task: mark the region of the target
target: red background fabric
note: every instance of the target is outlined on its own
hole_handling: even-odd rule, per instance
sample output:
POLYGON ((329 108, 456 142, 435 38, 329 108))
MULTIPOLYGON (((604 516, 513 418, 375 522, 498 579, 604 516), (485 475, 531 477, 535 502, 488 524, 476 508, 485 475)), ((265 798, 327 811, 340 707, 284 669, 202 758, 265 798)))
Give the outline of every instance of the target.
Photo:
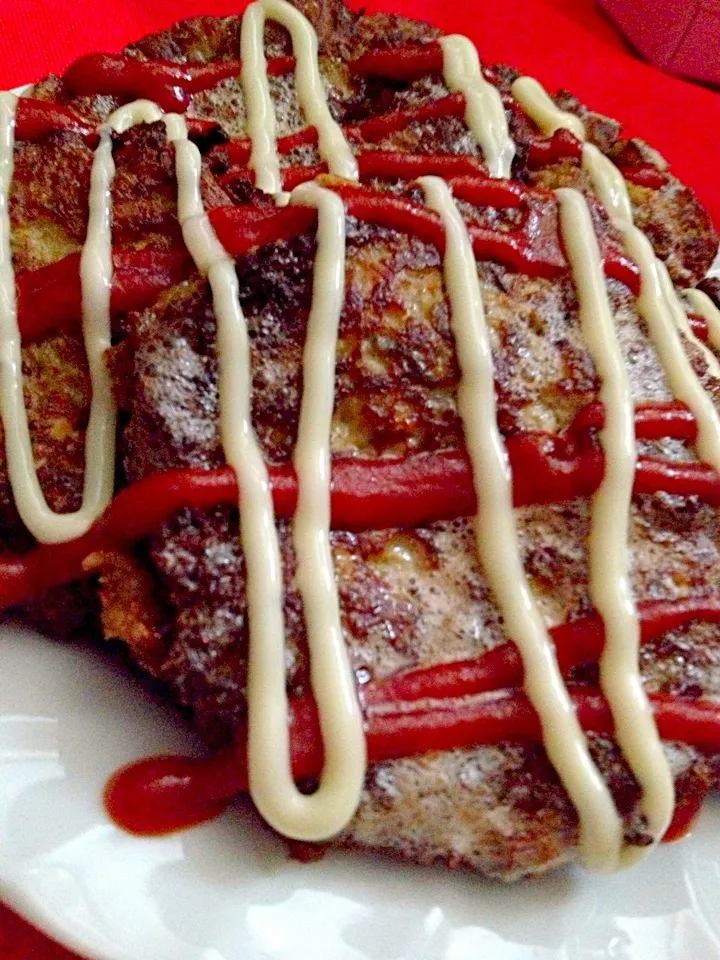
MULTIPOLYGON (((469 33, 486 62, 507 62, 539 79, 551 89, 565 85, 589 105, 624 122, 626 134, 643 136, 669 160, 675 173, 694 189, 720 226, 720 179, 717 175, 716 146, 720 129, 720 94, 663 74, 638 60, 591 0, 456 0, 372 0, 364 5, 371 9, 386 9, 429 20, 448 31, 469 33)), ((60 72, 76 57, 93 49, 115 50, 134 39, 194 14, 231 14, 244 5, 238 0, 115 0, 52 0, 0 0, 0 88, 14 87, 50 72, 60 72)), ((4 960, 71 960, 72 955, 56 947, 0 906, 0 957, 4 960)))

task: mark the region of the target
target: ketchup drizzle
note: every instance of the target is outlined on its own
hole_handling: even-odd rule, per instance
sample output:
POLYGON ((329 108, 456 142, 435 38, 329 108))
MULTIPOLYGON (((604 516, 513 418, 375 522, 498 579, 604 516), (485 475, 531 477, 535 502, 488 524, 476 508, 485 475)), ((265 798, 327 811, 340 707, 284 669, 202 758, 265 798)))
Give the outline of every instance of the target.
POLYGON ((395 132, 406 129, 411 123, 423 123, 436 118, 447 117, 463 118, 465 114, 466 106, 464 95, 458 93, 454 93, 411 109, 392 111, 364 121, 346 128, 346 134, 352 139, 375 142, 395 132))
MULTIPOLYGON (((404 129, 414 122, 422 122, 432 119, 451 116, 462 117, 465 112, 465 101, 463 95, 455 93, 408 110, 391 111, 344 128, 344 132, 348 139, 356 141, 375 142, 393 133, 404 129)), ((234 165, 247 165, 251 154, 251 141, 246 138, 238 138, 216 147, 209 154, 211 161, 225 167, 225 171, 234 165)), ((304 145, 315 145, 318 141, 317 129, 313 127, 307 127, 295 133, 278 138, 276 146, 279 155, 286 155, 304 145)))
POLYGON ((688 322, 693 333, 698 339, 707 344, 709 337, 707 322, 704 317, 689 310, 687 313, 688 322))
POLYGON ((652 189, 661 189, 667 182, 668 178, 666 174, 649 164, 635 166, 618 164, 618 168, 625 179, 636 185, 652 189))
MULTIPOLYGON (((240 76, 242 64, 236 60, 217 61, 205 64, 178 63, 158 60, 145 61, 121 54, 91 53, 76 60, 63 75, 63 86, 69 94, 82 95, 102 94, 131 99, 143 98, 152 100, 165 112, 184 111, 190 103, 191 95, 216 85, 224 79, 240 76)), ((290 72, 295 66, 294 56, 270 58, 267 63, 268 74, 276 76, 290 72)))
POLYGON ((410 45, 369 52, 349 62, 351 71, 359 76, 384 78, 399 81, 411 81, 430 74, 442 73, 444 64, 443 51, 438 41, 431 41, 426 43, 410 45))
POLYGON ((701 811, 702 805, 710 790, 710 785, 699 776, 681 776, 676 786, 676 803, 672 820, 663 838, 664 843, 675 842, 689 835, 701 811))
MULTIPOLYGON (((19 274, 16 279, 17 291, 18 324, 23 341, 37 341, 55 331, 67 329, 79 325, 81 314, 80 253, 74 253, 45 267, 19 274)), ((120 249, 113 252, 114 271, 111 307, 114 315, 151 305, 163 291, 189 277, 193 270, 192 260, 187 252, 179 250, 175 251, 120 249)))
MULTIPOLYGON (((356 153, 360 180, 412 180, 420 176, 435 175, 446 178, 488 176, 481 159, 471 156, 410 154, 379 150, 367 150, 356 153)), ((293 166, 284 168, 281 172, 284 190, 289 191, 299 184, 313 179, 328 171, 325 163, 312 166, 293 166)), ((241 168, 233 167, 219 177, 219 182, 224 185, 231 184, 240 180, 254 182, 254 172, 245 167, 241 168)))
POLYGON ((94 149, 98 141, 98 136, 95 128, 69 109, 60 104, 24 97, 18 100, 15 129, 15 140, 20 141, 38 141, 53 132, 68 132, 80 136, 88 146, 94 149))
MULTIPOLYGON (((18 102, 15 130, 15 141, 20 142, 36 142, 54 133, 72 133, 82 138, 92 150, 97 146, 98 136, 96 129, 80 116, 61 104, 21 96, 18 102)), ((221 129, 217 122, 189 116, 186 120, 190 137, 201 138, 221 129)))
MULTIPOLYGON (((214 470, 173 470, 146 478, 120 491, 102 518, 84 536, 66 543, 36 546, 23 555, 0 555, 0 610, 31 600, 51 587, 86 576, 84 562, 93 552, 127 546, 150 536, 183 507, 206 509, 219 504, 237 504, 238 490, 233 471, 227 467, 214 470)), ((402 460, 335 459, 333 463, 331 502, 333 528, 352 530, 417 527, 441 520, 474 515, 476 504, 471 468, 464 451, 448 451, 415 455, 402 460)), ((604 455, 590 433, 580 444, 574 438, 544 434, 521 434, 507 438, 506 445, 513 475, 513 497, 515 505, 556 502, 592 494, 602 480, 604 455)), ((687 497, 695 495, 711 504, 720 504, 720 474, 706 464, 639 457, 634 488, 636 494, 662 491, 687 497)), ((276 513, 280 517, 292 517, 297 501, 297 483, 291 465, 270 467, 269 473, 276 513)), ((650 410, 641 416, 641 430, 654 431, 650 410)))
MULTIPOLYGON (((104 801, 111 816, 124 830, 143 835, 161 834, 215 817, 232 798, 247 791, 246 730, 240 727, 235 744, 205 761, 168 756, 138 761, 115 774, 108 784, 104 801)), ((513 689, 491 696, 439 699, 418 703, 386 702, 381 696, 364 712, 369 764, 437 751, 508 742, 542 742, 539 720, 523 692, 513 689)), ((662 739, 685 742, 707 751, 720 751, 720 712, 713 702, 651 695, 650 700, 662 739)), ((322 768, 322 744, 315 706, 309 698, 296 698, 290 702, 292 767, 296 779, 318 775, 322 768)), ((611 713, 602 695, 592 687, 568 686, 579 719, 584 729, 612 736, 613 728, 611 713)))
MULTIPOLYGON (((521 657, 514 644, 507 641, 478 658, 441 664, 436 666, 403 672, 360 688, 360 696, 366 704, 397 701, 408 702, 438 697, 455 698, 523 685, 523 666, 521 657)), ((699 621, 720 623, 720 596, 668 601, 646 601, 638 605, 642 644, 647 645, 669 632, 699 621)), ((563 675, 582 662, 596 662, 601 655, 604 642, 604 623, 595 613, 583 618, 554 627, 549 631, 563 675)))
MULTIPOLYGON (((361 152, 359 162, 363 177, 410 178, 439 171, 448 176, 457 197, 479 206, 522 209, 521 225, 510 230, 497 230, 471 223, 468 229, 477 259, 496 261, 510 269, 541 277, 554 278, 567 270, 567 262, 558 236, 557 205, 554 195, 476 174, 481 162, 471 157, 397 155, 383 151, 361 152)), ((18 276, 20 330, 26 338, 39 338, 44 332, 77 323, 80 313, 79 255, 73 254, 59 262, 18 276)), ((266 244, 289 239, 313 227, 316 215, 312 208, 286 207, 225 206, 209 211, 211 221, 220 241, 231 256, 237 257, 266 244)), ((149 304, 163 289, 186 278, 191 270, 186 253, 147 250, 115 253, 116 269, 119 274, 114 280, 113 310, 120 312, 149 304)), ((349 214, 363 220, 417 235, 443 252, 445 239, 440 218, 423 205, 373 189, 331 180, 327 184, 342 196, 349 214)), ((600 239, 607 275, 620 280, 638 293, 638 269, 607 237, 600 239)), ((306 177, 307 170, 296 171, 298 183, 306 177)))
POLYGON ((560 127, 549 137, 538 139, 529 147, 527 160, 528 166, 532 169, 545 166, 566 159, 574 159, 580 161, 582 157, 583 143, 570 131, 560 127))
MULTIPOLYGON (((635 408, 635 433, 637 439, 655 440, 664 438, 681 439, 693 443, 697 436, 697 426, 693 412, 681 401, 641 405, 635 408)), ((599 402, 593 402, 581 408, 575 416, 568 430, 569 434, 577 437, 580 443, 588 431, 597 431, 602 429, 605 421, 603 404, 599 402)))
MULTIPOLYGON (((454 177, 450 181, 456 195, 473 203, 486 201, 477 198, 491 196, 493 205, 523 207, 523 217, 519 227, 507 231, 497 230, 471 223, 467 226, 475 254, 478 260, 492 260, 510 269, 534 276, 549 278, 557 277, 567 270, 567 262, 559 239, 557 217, 557 202, 552 194, 478 177, 454 177)), ((315 212, 306 208, 288 207, 273 210, 261 215, 256 207, 229 206, 217 208, 208 214, 220 241, 231 256, 238 257, 261 245, 292 237, 306 230, 314 223, 315 212)), ((348 214, 364 221, 412 234, 444 251, 445 235, 439 216, 421 204, 369 188, 329 179, 327 185, 343 198, 348 214)), ((600 238, 606 273, 626 284, 635 293, 639 292, 638 268, 607 238, 600 238)), ((405 158, 404 162, 413 165, 415 177, 422 164, 405 158)), ((439 158, 431 157, 427 162, 429 167, 438 162, 439 158)), ((399 160, 393 167, 396 176, 402 164, 399 160)), ((382 169, 382 161, 377 161, 376 171, 382 169)))

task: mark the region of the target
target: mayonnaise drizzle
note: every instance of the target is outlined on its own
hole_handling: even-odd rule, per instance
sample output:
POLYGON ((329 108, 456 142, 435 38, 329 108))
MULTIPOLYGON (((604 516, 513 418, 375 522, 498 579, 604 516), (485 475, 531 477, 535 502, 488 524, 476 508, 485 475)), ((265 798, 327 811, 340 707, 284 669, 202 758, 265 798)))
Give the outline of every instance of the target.
MULTIPOLYGON (((585 143, 583 149, 582 165, 589 176, 596 192, 608 211, 615 226, 628 225, 634 228, 632 207, 625 181, 617 167, 593 144, 585 143)), ((720 378, 720 364, 706 345, 699 341, 692 331, 687 316, 664 263, 656 258, 656 263, 660 282, 667 305, 677 326, 685 338, 701 352, 710 371, 714 376, 720 378)))
POLYGON ((428 207, 440 215, 446 231, 444 273, 461 378, 458 390, 458 402, 479 508, 474 523, 478 553, 486 577, 504 621, 505 628, 521 652, 525 675, 524 688, 540 719, 546 751, 577 810, 580 824, 579 849, 584 863, 589 869, 606 870, 615 866, 622 841, 622 825, 609 790, 589 754, 587 744, 562 677, 548 632, 525 575, 519 547, 512 497, 512 481, 503 440, 498 427, 492 356, 476 263, 467 230, 446 183, 435 176, 420 179, 428 207))
POLYGON ((720 380, 720 364, 715 356, 693 333, 683 307, 663 262, 657 259, 647 238, 634 224, 631 202, 625 181, 620 171, 595 145, 585 142, 585 129, 579 118, 557 107, 552 99, 537 81, 525 76, 516 80, 511 89, 514 97, 545 135, 550 135, 558 129, 568 129, 583 142, 582 166, 589 176, 598 197, 606 208, 615 227, 623 233, 626 249, 633 257, 632 248, 643 263, 637 262, 650 293, 640 298, 638 306, 649 327, 653 341, 676 395, 690 405, 696 403, 698 410, 691 406, 702 423, 697 447, 701 455, 716 468, 720 462, 720 418, 712 401, 705 391, 684 354, 681 340, 670 331, 668 320, 672 321, 685 338, 702 354, 710 373, 720 380))
POLYGON ((674 395, 687 404, 695 415, 698 426, 697 450, 703 460, 720 470, 720 418, 713 402, 697 375, 683 347, 681 332, 701 349, 713 373, 718 361, 694 337, 664 264, 658 260, 648 238, 633 224, 631 203, 623 180, 613 163, 592 144, 585 144, 583 152, 583 166, 590 177, 595 193, 606 208, 614 225, 622 235, 625 250, 638 266, 641 278, 641 290, 638 302, 638 311, 647 324, 649 333, 674 395))
POLYGON ((573 114, 559 109, 538 81, 533 78, 524 76, 515 80, 511 87, 511 94, 527 114, 537 125, 544 135, 548 136, 553 134, 557 129, 568 129, 580 139, 584 141, 584 127, 581 120, 573 114))
MULTIPOLYGON (((311 660, 311 682, 318 707, 325 757, 323 773, 318 789, 311 797, 301 794, 294 785, 291 771, 285 669, 284 630, 282 624, 282 602, 260 595, 264 585, 258 578, 253 597, 248 592, 248 608, 251 612, 248 688, 249 724, 248 753, 251 795, 265 819, 285 835, 309 841, 327 839, 345 827, 358 805, 365 773, 366 747, 360 710, 339 619, 339 605, 329 542, 330 453, 329 441, 334 392, 334 372, 337 331, 344 300, 345 260, 345 210, 339 196, 312 183, 295 189, 290 201, 318 208, 317 252, 313 283, 313 293, 303 365, 304 388, 294 461, 298 478, 298 505, 293 525, 293 540, 297 561, 297 582, 303 600, 311 660), (268 602, 274 603, 272 622, 265 621, 268 602)), ((259 528, 253 542, 242 536, 248 566, 262 552, 263 538, 268 537, 272 502, 264 475, 269 506, 265 534, 259 528)), ((248 400, 243 400, 243 436, 252 436, 248 400)), ((246 515, 244 478, 238 473, 241 491, 241 531, 245 529, 246 515)), ((243 368, 249 378, 249 361, 243 368)), ((233 405, 226 416, 235 415, 233 405)))
POLYGON ((694 346, 697 351, 702 355, 709 373, 715 378, 720 380, 720 363, 710 348, 696 336, 691 327, 686 311, 680 298, 674 287, 666 265, 659 259, 657 260, 663 292, 677 327, 685 339, 694 346))
POLYGON ((720 351, 720 312, 708 295, 702 291, 695 289, 685 291, 686 297, 690 304, 693 310, 704 318, 707 325, 709 342, 715 350, 720 351))
POLYGON ((14 122, 17 98, 10 94, 0 94, 0 235, 0 413, 4 428, 7 468, 16 506, 25 526, 39 542, 54 543, 72 540, 84 534, 111 501, 114 485, 116 416, 110 376, 104 362, 104 353, 111 343, 110 304, 112 278, 111 217, 110 190, 114 174, 111 140, 107 131, 102 129, 92 168, 87 233, 81 257, 82 315, 84 340, 92 389, 92 397, 85 444, 85 474, 82 506, 77 512, 59 514, 49 508, 40 485, 35 464, 24 397, 20 332, 18 326, 10 237, 9 198, 13 170, 14 122))
MULTIPOLYGON (((697 450, 703 459, 720 469, 720 419, 713 403, 696 374, 683 348, 680 332, 703 351, 712 373, 718 362, 694 336, 665 267, 656 257, 649 240, 634 224, 631 203, 624 179, 613 163, 594 145, 584 142, 582 164, 614 225, 622 234, 625 250, 639 267, 642 282, 637 311, 647 324, 649 333, 674 394, 688 405, 695 415, 698 425, 697 450)), ((641 684, 636 642, 636 626, 631 629, 629 649, 623 649, 623 632, 628 630, 628 607, 606 603, 602 613, 606 628, 606 640, 601 665, 601 685, 613 711, 617 739, 643 791, 643 811, 647 818, 649 831, 656 843, 660 839, 671 816, 674 793, 672 775, 641 684)), ((581 141, 585 142, 585 129, 580 119, 559 109, 536 81, 522 78, 513 84, 512 92, 522 107, 546 135, 562 128, 571 130, 581 141)), ((643 857, 643 848, 624 850, 623 861, 628 862, 643 857)), ((597 572, 591 587, 594 602, 600 583, 597 572)), ((598 549, 598 571, 602 569, 603 550, 598 549)), ((605 549, 604 556, 609 559, 613 554, 605 549)), ((616 537, 621 537, 616 518, 616 537)), ((602 575, 608 576, 609 564, 602 575)), ((605 530, 598 535, 605 538, 605 530)))
POLYGON ((286 836, 311 841, 328 839, 345 827, 357 808, 365 775, 366 749, 362 718, 340 623, 339 604, 329 540, 330 508, 330 432, 334 395, 334 373, 337 331, 344 300, 345 260, 345 210, 340 196, 311 182, 295 189, 290 201, 318 208, 317 254, 303 371, 304 388, 294 462, 298 479, 298 505, 293 524, 298 586, 304 603, 313 690, 318 708, 325 760, 319 787, 310 797, 298 791, 292 776, 286 688, 283 574, 271 491, 263 453, 252 428, 250 351, 246 323, 241 309, 235 264, 218 241, 203 205, 201 191, 202 157, 189 138, 185 118, 176 114, 164 115, 156 105, 141 100, 121 109, 111 119, 124 130, 135 122, 164 120, 168 137, 175 147, 179 218, 185 243, 199 271, 208 277, 217 321, 221 440, 226 461, 235 470, 241 495, 239 505, 241 541, 245 558, 249 640, 248 671, 248 760, 250 794, 266 821, 286 836))
POLYGON ((296 62, 295 78, 298 97, 307 122, 318 130, 318 151, 332 173, 350 180, 358 180, 357 162, 340 126, 332 119, 319 67, 317 36, 311 24, 302 13, 285 0, 257 0, 248 6, 243 16, 241 36, 242 83, 246 109, 246 128, 252 144, 249 166, 255 173, 255 182, 258 188, 268 193, 281 192, 282 184, 276 142, 276 118, 269 87, 264 44, 265 21, 269 18, 285 27, 290 34, 296 62))
POLYGON ((345 208, 339 195, 310 182, 294 189, 290 203, 315 207, 318 212, 317 241, 312 300, 303 359, 303 392, 297 442, 293 458, 298 481, 298 504, 293 523, 293 541, 297 563, 297 583, 303 602, 310 655, 312 689, 318 706, 324 751, 324 770, 317 792, 307 797, 296 791, 290 771, 283 645, 278 643, 273 661, 251 663, 251 722, 249 747, 250 783, 255 801, 268 822, 287 835, 304 840, 324 840, 341 830, 355 812, 363 785, 366 766, 366 747, 362 717, 340 622, 339 602, 330 545, 330 432, 333 409, 337 332, 344 301, 345 277, 345 208), (281 738, 269 750, 263 732, 268 725, 281 738), (256 712, 255 743, 253 739, 253 708, 256 712))
MULTIPOLYGON (((82 507, 74 513, 57 514, 48 507, 36 473, 23 390, 21 344, 17 321, 14 275, 12 269, 8 204, 13 165, 15 97, 4 93, 0 102, 0 145, 2 164, 0 187, 2 210, 0 243, 2 303, 0 307, 0 336, 2 372, 0 379, 0 411, 4 428, 8 471, 15 502, 25 526, 42 543, 64 542, 82 536, 111 501, 114 487, 116 412, 110 375, 105 363, 105 353, 111 345, 112 235, 112 208, 111 191, 115 173, 110 131, 124 132, 136 123, 161 120, 164 116, 157 105, 145 100, 126 105, 113 113, 100 129, 100 141, 93 157, 87 231, 80 262, 83 330, 92 394, 85 445, 86 465, 82 507)), ((184 124, 184 118, 166 119, 170 125, 184 124)))
POLYGON ((466 37, 461 35, 451 35, 439 39, 443 54, 443 73, 445 84, 451 91, 462 93, 466 103, 465 118, 468 128, 482 149, 490 177, 506 178, 510 176, 512 160, 515 154, 515 144, 510 136, 505 112, 501 97, 496 87, 484 79, 476 46, 466 37))
MULTIPOLYGON (((697 446, 701 456, 716 468, 720 467, 720 417, 711 399, 704 389, 684 352, 678 330, 701 351, 711 373, 720 379, 720 365, 710 351, 692 333, 687 317, 664 264, 656 258, 648 238, 634 225, 631 202, 624 179, 615 165, 594 144, 584 143, 582 165, 590 178, 597 196, 606 208, 614 225, 623 235, 626 250, 635 260, 640 269, 643 288, 638 304, 639 311, 648 324, 649 331, 673 390, 677 397, 689 405, 698 419, 699 433, 697 446)), ((558 108, 540 85, 529 78, 520 78, 512 86, 512 94, 545 134, 549 134, 560 128, 570 129, 581 141, 585 141, 585 129, 579 118, 558 108)))
POLYGON ((107 126, 113 129, 118 133, 125 133, 131 128, 139 124, 157 122, 164 119, 164 114, 157 104, 147 99, 140 99, 122 106, 113 112, 107 120, 107 126))
MULTIPOLYGON (((615 736, 643 790, 642 809, 650 835, 657 840, 662 837, 672 817, 674 802, 674 784, 638 670, 640 627, 630 580, 630 510, 636 463, 634 413, 631 388, 608 299, 600 251, 587 202, 578 190, 558 189, 561 230, 578 297, 581 330, 601 382, 600 398, 605 409, 605 424, 599 436, 605 465, 602 483, 592 498, 589 546, 590 597, 605 625, 605 642, 600 663, 600 683, 615 719, 615 736)), ((623 851, 623 861, 639 858, 646 848, 630 846, 623 851)))

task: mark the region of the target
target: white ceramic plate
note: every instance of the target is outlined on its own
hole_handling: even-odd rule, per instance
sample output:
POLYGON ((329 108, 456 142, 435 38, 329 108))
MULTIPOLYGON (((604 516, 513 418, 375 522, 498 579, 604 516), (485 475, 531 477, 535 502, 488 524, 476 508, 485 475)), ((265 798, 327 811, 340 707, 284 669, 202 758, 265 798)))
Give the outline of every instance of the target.
POLYGON ((660 849, 648 862, 627 873, 607 878, 591 878, 574 869, 511 887, 485 882, 470 873, 454 874, 351 854, 333 853, 318 863, 300 864, 287 859, 282 843, 267 833, 243 804, 209 825, 162 839, 137 839, 123 833, 108 821, 100 801, 104 782, 118 766, 148 753, 196 749, 191 735, 182 731, 175 714, 155 703, 121 672, 90 648, 62 645, 25 630, 8 627, 0 629, 0 897, 63 944, 98 960, 441 960, 720 960, 720 806, 706 808, 695 835, 683 843, 660 849))

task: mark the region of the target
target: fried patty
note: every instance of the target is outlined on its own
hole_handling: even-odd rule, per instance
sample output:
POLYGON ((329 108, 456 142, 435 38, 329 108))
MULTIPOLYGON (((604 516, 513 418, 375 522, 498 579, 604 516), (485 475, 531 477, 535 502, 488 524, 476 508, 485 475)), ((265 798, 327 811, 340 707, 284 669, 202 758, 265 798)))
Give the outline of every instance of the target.
MULTIPOLYGON (((236 509, 184 510, 133 551, 91 557, 92 586, 62 588, 21 614, 52 629, 81 628, 124 641, 138 666, 160 680, 213 747, 229 742, 246 714, 247 617, 236 509)), ((464 447, 456 397, 459 375, 439 251, 418 238, 348 218, 345 304, 339 331, 332 452, 360 458, 389 458, 464 447)), ((338 843, 513 879, 573 860, 577 835, 577 817, 541 746, 511 744, 441 752, 371 766, 359 810, 338 843)), ((461 519, 419 529, 330 534, 344 634, 359 684, 407 669, 474 657, 505 641, 502 623, 476 557, 471 520, 461 519)), ((114 318, 116 343, 109 356, 121 412, 119 485, 175 467, 214 468, 224 463, 219 435, 216 324, 207 283, 198 276, 166 291, 149 309, 114 318)), ((522 431, 562 432, 582 406, 598 398, 599 380, 580 332, 576 294, 571 278, 537 279, 482 261, 478 268, 492 344, 500 426, 506 437, 522 431)), ((302 387, 302 352, 312 290, 314 230, 289 241, 268 244, 237 260, 241 300, 251 339, 254 426, 269 464, 287 463, 295 444, 302 387)), ((84 239, 92 151, 73 134, 54 134, 38 144, 18 143, 11 206, 15 269, 33 270, 79 249, 84 239)), ((439 75, 407 83, 360 79, 346 65, 363 52, 436 38, 435 28, 395 16, 352 14, 339 1, 299 0, 296 4, 315 26, 331 112, 339 123, 352 123, 449 94, 439 75)), ((41 482, 53 509, 76 510, 81 497, 89 389, 80 333, 64 333, 23 349, 27 400, 41 482)), ((720 586, 718 512, 694 498, 660 495, 636 497, 632 509, 632 579, 637 598, 667 600, 704 595, 720 586)), ((125 247, 166 249, 179 242, 173 150, 160 123, 140 126, 115 137, 114 242, 125 247)), ((588 501, 578 500, 516 510, 524 567, 549 627, 590 612, 587 569, 588 501)), ((701 282, 717 250, 718 237, 692 193, 670 174, 660 190, 628 184, 636 219, 680 287, 701 282)), ((641 667, 648 691, 720 697, 720 652, 712 625, 697 623, 643 649, 641 667)), ((136 58, 205 63, 238 57, 240 18, 200 17, 132 45, 127 52, 136 58)), ((636 403, 671 399, 671 394, 631 290, 615 279, 607 284, 636 403)), ((506 99, 511 134, 518 146, 512 178, 547 190, 570 185, 593 195, 586 175, 571 159, 531 170, 526 157, 538 130, 507 102, 515 71, 499 66, 488 73, 506 99)), ((419 153, 480 155, 461 119, 448 117, 417 123, 363 148, 419 153)), ((301 694, 308 686, 306 635, 288 527, 280 524, 285 575, 288 691, 301 694)), ((666 163, 642 141, 623 139, 619 123, 591 112, 566 91, 555 102, 584 119, 589 139, 615 161, 631 155, 666 172, 666 163)), ((226 137, 243 136, 245 116, 239 80, 229 79, 192 99, 189 115, 217 121, 226 137)), ((612 740, 593 735, 590 745, 633 835, 639 790, 612 740)), ((220 186, 229 161, 221 146, 204 155, 203 195, 206 205, 269 202, 247 185, 220 186)), ((716 761, 685 746, 666 744, 680 792, 715 781, 716 761)), ((57 77, 37 84, 31 95, 65 104, 96 123, 121 104, 109 96, 71 97, 57 77)), ((305 126, 291 75, 271 79, 280 136, 305 126)), ((0 463, 0 531, 5 547, 24 550, 31 542, 15 513, 4 463, 0 463)), ((502 230, 512 213, 463 205, 467 219, 502 230)), ((281 27, 267 25, 267 55, 290 52, 289 38, 281 27)), ((694 459, 692 449, 677 440, 651 446, 669 458, 694 459)), ((716 402, 720 392, 701 355, 688 345, 695 366, 716 402)), ((302 147, 281 164, 318 163, 314 147, 302 147)), ((411 184, 374 184, 416 198, 411 184)), ((620 242, 604 216, 602 232, 620 242)))

